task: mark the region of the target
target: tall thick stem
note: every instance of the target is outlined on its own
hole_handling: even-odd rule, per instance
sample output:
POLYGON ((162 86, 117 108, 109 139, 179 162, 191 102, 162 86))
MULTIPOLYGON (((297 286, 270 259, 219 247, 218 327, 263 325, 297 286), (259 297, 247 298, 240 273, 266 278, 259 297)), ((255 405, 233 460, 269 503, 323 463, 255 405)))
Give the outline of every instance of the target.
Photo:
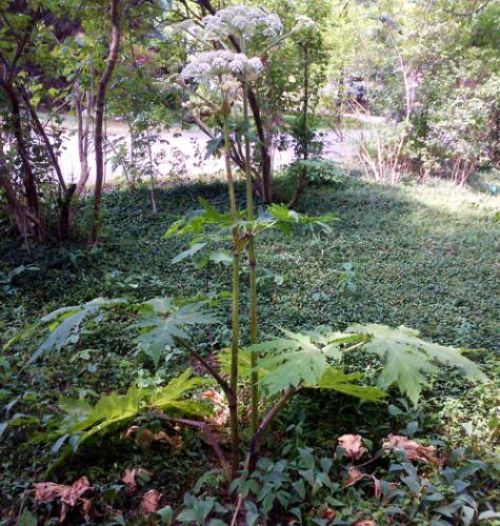
MULTIPOLYGON (((249 135, 249 116, 248 93, 248 82, 245 74, 243 77, 243 113, 245 129, 245 167, 246 189, 246 204, 247 220, 251 222, 254 218, 253 193, 253 185, 250 160, 251 154, 249 135)), ((258 343, 257 291, 256 282, 256 263, 255 238, 253 235, 249 241, 247 249, 249 270, 249 307, 250 329, 250 339, 252 345, 258 343)), ((258 385, 259 377, 256 369, 258 357, 254 351, 251 355, 251 364, 252 368, 251 379, 251 429, 252 433, 256 433, 259 423, 259 390, 258 385)), ((241 47, 243 53, 246 53, 245 44, 242 38, 241 47)))
POLYGON ((308 160, 309 156, 310 144, 308 125, 309 103, 309 51, 307 45, 303 45, 304 63, 304 85, 303 106, 302 110, 303 116, 303 127, 304 135, 306 139, 304 146, 303 156, 304 160, 308 160))
POLYGON ((238 230, 237 226, 238 216, 235 193, 234 182, 232 174, 231 159, 231 146, 228 122, 229 109, 227 109, 224 123, 224 142, 226 173, 231 215, 233 224, 232 269, 232 329, 231 352, 231 367, 230 382, 231 390, 233 395, 229 401, 229 406, 231 422, 231 475, 233 479, 238 472, 240 456, 239 421, 237 407, 238 393, 238 365, 239 343, 239 301, 240 285, 239 281, 240 267, 240 251, 238 245, 238 230))

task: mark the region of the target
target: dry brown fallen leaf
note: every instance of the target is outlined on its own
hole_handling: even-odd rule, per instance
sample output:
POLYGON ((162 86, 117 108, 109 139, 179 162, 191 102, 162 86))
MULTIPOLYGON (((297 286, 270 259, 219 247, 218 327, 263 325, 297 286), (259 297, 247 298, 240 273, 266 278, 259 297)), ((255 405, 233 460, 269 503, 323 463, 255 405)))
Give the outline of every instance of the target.
POLYGON ((35 500, 39 502, 49 502, 58 499, 61 501, 60 523, 64 522, 68 510, 76 505, 82 497, 85 492, 91 488, 90 484, 87 477, 83 476, 71 485, 65 485, 48 482, 34 483, 35 493, 35 500))
POLYGON ((229 409, 226 402, 225 398, 218 392, 212 389, 203 392, 201 395, 202 398, 209 400, 217 407, 217 410, 213 416, 209 420, 210 423, 218 426, 222 426, 226 424, 228 420, 229 416, 229 409))
POLYGON ((223 405, 224 401, 224 400, 221 394, 215 390, 211 389, 210 389, 201 393, 202 398, 204 398, 212 401, 214 404, 219 405, 223 405))
POLYGON ((46 502, 54 500, 58 498, 63 502, 73 507, 79 499, 90 487, 87 477, 83 476, 71 485, 65 485, 48 482, 35 483, 35 500, 42 502, 46 502))
POLYGON ((348 478, 344 481, 343 486, 345 487, 349 487, 353 485, 364 477, 366 475, 362 471, 357 468, 353 467, 348 470, 348 478))
POLYGON ((362 438, 360 435, 346 434, 339 437, 338 440, 339 446, 345 451, 344 456, 355 460, 359 460, 367 450, 363 445, 362 438))
POLYGON ((436 448, 433 446, 424 446, 404 436, 399 435, 389 434, 387 438, 383 442, 383 449, 390 450, 399 449, 404 450, 409 461, 417 461, 428 462, 438 466, 441 464, 441 460, 436 456, 436 448))
POLYGON ((229 408, 225 407, 223 407, 218 410, 214 415, 209 418, 209 423, 219 427, 223 426, 227 423, 229 416, 229 408))
POLYGON ((131 469, 126 469, 122 478, 121 481, 126 484, 130 488, 135 491, 138 487, 137 476, 149 476, 150 474, 148 471, 142 468, 133 468, 131 469))
POLYGON ((83 515, 86 521, 88 522, 98 515, 95 510, 93 506, 93 504, 91 500, 87 498, 81 498, 83 515))
POLYGON ((159 506, 159 502, 161 498, 162 494, 157 491, 158 490, 151 489, 144 494, 141 501, 140 506, 140 511, 144 514, 148 514, 156 512, 159 506))
POLYGON ((373 475, 365 473, 355 467, 353 467, 348 470, 348 477, 343 484, 344 488, 352 486, 362 479, 364 478, 368 478, 372 480, 374 485, 374 493, 377 498, 381 497, 382 493, 380 480, 373 475))
POLYGON ((162 431, 155 433, 148 429, 140 429, 139 426, 131 426, 126 430, 124 437, 127 438, 132 438, 137 434, 137 441, 140 445, 148 447, 154 442, 160 442, 167 443, 172 446, 176 448, 180 446, 182 440, 180 436, 175 436, 173 437, 162 431))
POLYGON ((126 431, 124 435, 124 438, 133 438, 133 437, 137 432, 139 430, 139 426, 135 425, 134 426, 130 426, 126 431))
POLYGON ((330 521, 334 519, 336 515, 336 510, 328 507, 322 511, 321 514, 321 518, 325 519, 328 521, 330 521))

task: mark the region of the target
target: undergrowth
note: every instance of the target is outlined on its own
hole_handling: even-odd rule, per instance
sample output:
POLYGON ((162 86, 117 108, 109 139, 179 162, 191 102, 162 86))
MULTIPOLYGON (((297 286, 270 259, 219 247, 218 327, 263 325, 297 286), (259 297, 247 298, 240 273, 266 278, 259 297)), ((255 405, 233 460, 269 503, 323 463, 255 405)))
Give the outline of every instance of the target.
MULTIPOLYGON (((321 234, 287 237, 270 232, 259 240, 259 281, 262 333, 272 333, 276 325, 293 329, 329 324, 342 329, 354 322, 418 327, 424 337, 447 345, 481 349, 475 356, 492 379, 500 378, 497 359, 498 277, 497 198, 437 181, 418 186, 385 187, 349 178, 344 187, 310 187, 297 203, 301 212, 315 214, 335 212, 341 217, 332 235, 321 234)), ((8 341, 15 333, 58 307, 83 303, 97 297, 126 297, 138 301, 164 295, 176 298, 211 299, 230 287, 225 269, 213 262, 202 268, 173 265, 171 260, 184 248, 180 241, 162 237, 169 226, 186 211, 197 208, 200 196, 222 210, 226 205, 226 194, 221 184, 184 186, 158 192, 158 215, 150 212, 148 191, 114 192, 105 196, 105 227, 102 244, 89 250, 78 242, 65 246, 21 247, 8 238, 0 242, 0 345, 8 341)), ((117 389, 123 392, 131 384, 159 385, 186 365, 186 357, 179 353, 157 367, 135 354, 132 335, 124 329, 124 322, 118 313, 108 324, 98 324, 82 336, 72 349, 56 353, 36 367, 21 369, 36 348, 30 340, 20 341, 0 356, 0 405, 5 407, 0 421, 19 417, 0 437, 0 505, 7 521, 15 521, 23 492, 42 479, 52 456, 35 435, 43 429, 60 395, 93 397, 96 393, 117 389)), ((338 394, 314 392, 298 396, 279 419, 265 451, 269 457, 279 458, 283 445, 290 444, 289 451, 308 445, 319 454, 333 457, 339 434, 358 433, 376 448, 382 438, 396 432, 443 443, 449 448, 467 447, 473 457, 490 462, 498 451, 497 391, 491 386, 469 387, 457 374, 441 374, 426 390, 418 411, 396 396, 382 405, 362 405, 338 394)), ((118 484, 125 468, 140 466, 152 474, 144 486, 161 489, 164 499, 176 509, 182 506, 182 495, 191 489, 212 460, 197 434, 186 431, 177 449, 159 443, 146 447, 135 441, 112 435, 104 445, 93 444, 57 468, 52 478, 69 483, 82 475, 87 475, 103 499, 118 484)), ((221 348, 228 343, 228 327, 220 325, 199 336, 199 340, 221 348)), ((134 498, 116 494, 114 508, 134 508, 134 498)), ((352 498, 348 505, 356 512, 371 507, 352 498)), ((496 487, 493 478, 487 484, 496 487)))

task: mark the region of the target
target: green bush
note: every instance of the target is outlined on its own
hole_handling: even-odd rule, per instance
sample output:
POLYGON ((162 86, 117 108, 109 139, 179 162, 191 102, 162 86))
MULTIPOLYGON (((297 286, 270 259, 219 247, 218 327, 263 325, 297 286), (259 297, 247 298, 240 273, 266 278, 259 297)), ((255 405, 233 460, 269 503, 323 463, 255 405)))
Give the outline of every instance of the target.
POLYGON ((465 86, 452 91, 449 97, 429 109, 427 120, 427 131, 420 154, 425 172, 435 175, 443 175, 463 184, 468 181, 469 177, 481 166, 491 165, 498 161, 498 155, 495 132, 498 115, 500 84, 500 77, 494 76, 480 86, 465 86))
POLYGON ((310 160, 299 160, 290 165, 287 170, 287 174, 291 179, 302 178, 308 183, 314 185, 332 184, 339 185, 344 182, 344 177, 342 172, 338 165, 333 161, 318 159, 312 159, 310 160))

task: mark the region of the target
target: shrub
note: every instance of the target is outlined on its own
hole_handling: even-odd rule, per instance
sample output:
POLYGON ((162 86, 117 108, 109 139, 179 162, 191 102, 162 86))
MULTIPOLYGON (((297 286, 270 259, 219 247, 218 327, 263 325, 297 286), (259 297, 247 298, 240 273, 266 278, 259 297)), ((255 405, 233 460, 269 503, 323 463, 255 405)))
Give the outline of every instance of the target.
POLYGON ((287 171, 287 175, 295 179, 297 177, 301 177, 305 178, 306 182, 313 185, 332 184, 342 184, 344 181, 344 177, 338 165, 332 161, 317 159, 310 160, 299 160, 290 165, 287 171))
POLYGON ((464 86, 452 92, 449 97, 438 105, 431 106, 427 120, 427 132, 421 153, 421 158, 425 174, 442 175, 452 178, 457 183, 464 184, 479 167, 498 162, 496 131, 500 98, 500 77, 493 77, 481 86, 464 86))

